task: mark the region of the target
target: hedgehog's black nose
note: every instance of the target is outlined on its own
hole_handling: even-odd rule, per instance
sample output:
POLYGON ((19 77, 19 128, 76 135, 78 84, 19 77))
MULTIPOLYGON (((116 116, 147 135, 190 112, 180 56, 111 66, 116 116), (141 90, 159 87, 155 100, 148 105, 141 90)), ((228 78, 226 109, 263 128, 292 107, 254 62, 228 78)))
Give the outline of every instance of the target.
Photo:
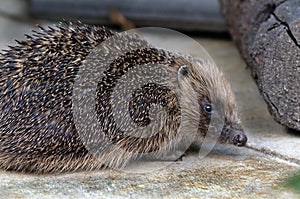
POLYGON ((247 140, 247 136, 241 131, 237 131, 233 138, 233 144, 237 146, 244 146, 246 144, 247 140))

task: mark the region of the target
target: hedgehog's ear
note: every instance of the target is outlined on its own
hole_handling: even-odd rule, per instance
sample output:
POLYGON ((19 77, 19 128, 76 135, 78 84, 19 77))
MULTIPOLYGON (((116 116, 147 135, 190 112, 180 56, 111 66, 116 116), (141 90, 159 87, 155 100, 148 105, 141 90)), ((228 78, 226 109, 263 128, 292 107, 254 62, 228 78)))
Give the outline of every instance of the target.
POLYGON ((178 79, 180 79, 184 78, 188 76, 189 69, 188 65, 183 65, 179 67, 178 72, 178 79))

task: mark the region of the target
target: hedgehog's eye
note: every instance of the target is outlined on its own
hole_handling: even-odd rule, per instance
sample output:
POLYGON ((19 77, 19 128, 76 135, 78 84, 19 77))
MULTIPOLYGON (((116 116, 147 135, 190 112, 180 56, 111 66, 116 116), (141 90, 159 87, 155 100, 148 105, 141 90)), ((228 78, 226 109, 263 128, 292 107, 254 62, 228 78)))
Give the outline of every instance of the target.
POLYGON ((180 66, 180 67, 178 71, 178 76, 179 78, 186 77, 188 74, 188 69, 189 71, 188 66, 189 65, 184 65, 180 66))
POLYGON ((204 106, 204 110, 207 114, 211 114, 212 110, 212 105, 210 103, 206 103, 204 106))

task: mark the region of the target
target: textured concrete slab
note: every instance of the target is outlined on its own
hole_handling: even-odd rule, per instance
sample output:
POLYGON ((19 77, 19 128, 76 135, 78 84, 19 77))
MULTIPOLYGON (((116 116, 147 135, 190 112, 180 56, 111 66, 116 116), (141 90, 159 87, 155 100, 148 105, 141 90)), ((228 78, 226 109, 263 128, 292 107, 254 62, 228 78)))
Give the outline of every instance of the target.
MULTIPOLYGON (((101 171, 69 173, 57 175, 45 175, 23 174, 6 171, 0 171, 0 198, 135 198, 299 198, 300 196, 285 187, 283 181, 299 169, 300 153, 300 137, 288 131, 273 121, 259 92, 236 48, 231 41, 214 39, 194 38, 204 46, 231 83, 237 99, 244 128, 249 138, 248 148, 239 148, 231 146, 216 146, 212 152, 204 159, 199 159, 197 151, 192 151, 180 161, 171 164, 163 162, 143 162, 139 164, 140 171, 136 173, 112 170, 105 170, 101 171), (160 170, 155 169, 157 165, 161 166, 160 170)), ((33 25, 12 20, 6 17, 0 17, 0 46, 2 50, 6 44, 14 44, 13 38, 23 38, 23 33, 28 33, 33 25)), ((165 42, 166 38, 176 41, 176 38, 169 38, 160 34, 157 38, 159 42, 165 42)), ((189 54, 196 53, 192 46, 186 45, 189 54)), ((135 170, 134 164, 128 170, 135 170)), ((174 42, 174 49, 177 43, 174 42)))
POLYGON ((199 160, 196 154, 189 155, 181 162, 177 162, 162 170, 150 173, 142 174, 129 173, 110 170, 95 172, 87 172, 58 175, 46 175, 40 176, 19 174, 6 172, 1 172, 0 193, 0 198, 110 198, 256 198, 297 198, 297 196, 282 186, 283 181, 295 170, 294 166, 272 159, 264 157, 248 149, 244 149, 240 151, 233 149, 227 149, 228 154, 224 154, 224 148, 215 149, 208 157, 203 160, 199 160))

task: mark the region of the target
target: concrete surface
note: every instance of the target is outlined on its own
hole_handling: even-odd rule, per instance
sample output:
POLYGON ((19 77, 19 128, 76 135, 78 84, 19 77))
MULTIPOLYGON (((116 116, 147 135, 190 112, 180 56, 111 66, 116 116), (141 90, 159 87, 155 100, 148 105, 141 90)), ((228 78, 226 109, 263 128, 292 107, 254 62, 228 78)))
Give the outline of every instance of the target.
MULTIPOLYGON (((231 84, 236 95, 244 128, 249 138, 248 147, 240 148, 229 146, 216 146, 212 152, 204 159, 199 159, 196 152, 190 152, 183 159, 159 170, 143 173, 137 173, 108 170, 89 172, 81 172, 56 175, 45 175, 23 174, 7 171, 0 171, 0 198, 125 198, 296 198, 300 197, 284 186, 284 181, 300 168, 300 140, 299 133, 288 132, 285 128, 274 122, 268 112, 265 104, 256 87, 244 62, 240 57, 236 48, 232 42, 228 40, 199 38, 194 38, 205 47, 217 64, 224 72, 231 84)), ((7 49, 6 44, 12 45, 15 38, 22 39, 24 34, 34 27, 30 24, 16 20, 10 17, 1 15, 0 20, 0 49, 7 49)), ((20 0, 7 0, 0 2, 0 10, 17 14, 22 11, 22 7, 18 7, 20 0)), ((140 167, 146 169, 151 168, 153 164, 144 162, 140 167)), ((194 53, 191 47, 189 53, 194 53)), ((164 164, 160 161, 154 164, 164 164)), ((165 38, 160 38, 162 42, 165 38)), ((48 22, 40 22, 44 24, 48 22)))

